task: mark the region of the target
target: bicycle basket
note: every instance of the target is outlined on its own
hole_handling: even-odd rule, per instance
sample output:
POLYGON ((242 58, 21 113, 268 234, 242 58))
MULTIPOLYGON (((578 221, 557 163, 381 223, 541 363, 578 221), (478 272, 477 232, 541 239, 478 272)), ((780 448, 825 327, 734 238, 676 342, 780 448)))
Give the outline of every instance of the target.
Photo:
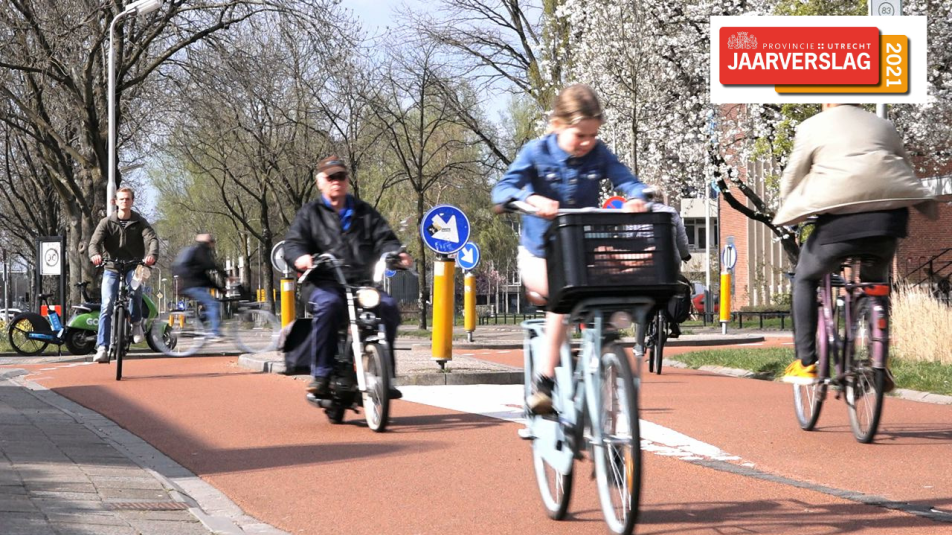
POLYGON ((659 300, 670 298, 677 289, 678 262, 675 247, 672 215, 668 213, 617 213, 568 214, 557 217, 546 234, 546 253, 549 287, 549 311, 567 314, 579 301, 591 298, 645 296, 659 300))

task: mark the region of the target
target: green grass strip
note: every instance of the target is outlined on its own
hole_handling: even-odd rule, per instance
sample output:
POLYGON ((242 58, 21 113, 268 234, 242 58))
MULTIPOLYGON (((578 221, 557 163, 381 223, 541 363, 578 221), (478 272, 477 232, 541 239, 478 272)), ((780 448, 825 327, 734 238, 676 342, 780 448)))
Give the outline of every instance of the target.
MULTIPOLYGON (((686 363, 690 368, 697 369, 703 366, 719 366, 746 370, 767 375, 776 379, 782 377, 784 369, 794 359, 794 350, 790 348, 746 348, 741 349, 705 350, 680 354, 671 358, 686 363)), ((891 367, 898 387, 923 392, 927 392, 944 395, 952 395, 952 366, 939 363, 912 361, 893 357, 891 367)))

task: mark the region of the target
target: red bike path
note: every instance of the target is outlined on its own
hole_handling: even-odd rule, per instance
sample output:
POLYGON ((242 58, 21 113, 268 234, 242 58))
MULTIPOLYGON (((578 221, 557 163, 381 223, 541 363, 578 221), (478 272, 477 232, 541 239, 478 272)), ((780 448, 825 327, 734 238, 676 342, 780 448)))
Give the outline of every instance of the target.
MULTIPOLYGON (((304 401, 303 383, 288 377, 254 372, 238 367, 234 356, 127 361, 122 382, 116 382, 111 365, 29 365, 32 380, 121 424, 226 494, 248 514, 291 533, 605 533, 589 460, 576 464, 575 492, 567 521, 555 522, 546 518, 534 483, 529 443, 518 439, 516 423, 404 401, 394 401, 390 431, 373 434, 360 417, 350 412, 344 425, 331 425, 322 412, 304 401)), ((952 407, 888 399, 876 444, 858 445, 850 433, 845 403, 828 398, 816 432, 802 432, 795 423, 789 385, 667 367, 662 376, 645 374, 641 398, 642 418, 717 447, 742 460, 729 462, 691 462, 645 452, 643 495, 637 533, 867 533, 950 534, 952 525, 908 513, 918 508, 952 512, 952 407), (861 503, 876 497, 897 502, 898 509, 861 503)), ((520 352, 473 351, 476 358, 519 364, 520 352)), ((670 348, 669 357, 692 348, 670 348)))

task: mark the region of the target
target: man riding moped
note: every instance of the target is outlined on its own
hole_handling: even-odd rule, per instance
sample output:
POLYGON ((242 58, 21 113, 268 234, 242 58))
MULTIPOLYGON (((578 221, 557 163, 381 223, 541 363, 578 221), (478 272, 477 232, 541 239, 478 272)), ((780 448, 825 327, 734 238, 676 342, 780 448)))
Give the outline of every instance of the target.
MULTIPOLYGON (((343 264, 344 276, 349 284, 372 280, 375 262, 385 253, 398 252, 400 267, 412 267, 413 259, 403 251, 401 243, 383 216, 367 203, 348 194, 349 176, 344 162, 338 156, 330 156, 320 161, 316 181, 322 197, 300 208, 287 234, 284 247, 285 257, 292 260, 296 269, 302 272, 314 267, 315 255, 330 253, 343 264)), ((330 380, 338 340, 336 338, 345 314, 346 303, 343 289, 331 270, 314 270, 303 290, 309 296, 308 303, 313 312, 311 341, 313 353, 311 367, 312 380, 307 387, 307 392, 318 398, 327 398, 330 394, 330 380)), ((383 291, 375 313, 384 321, 391 362, 391 373, 395 375, 393 350, 400 314, 395 300, 383 291)), ((403 395, 393 387, 389 393, 389 399, 398 399, 403 395)))

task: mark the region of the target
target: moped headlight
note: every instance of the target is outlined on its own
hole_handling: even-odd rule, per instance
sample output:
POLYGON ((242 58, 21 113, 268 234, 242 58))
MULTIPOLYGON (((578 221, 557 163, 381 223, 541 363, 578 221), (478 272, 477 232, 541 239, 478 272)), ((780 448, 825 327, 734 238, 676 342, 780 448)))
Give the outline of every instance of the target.
POLYGON ((360 288, 357 292, 357 298, 358 302, 362 308, 367 309, 376 308, 380 302, 380 292, 373 288, 366 287, 364 288, 360 288))

